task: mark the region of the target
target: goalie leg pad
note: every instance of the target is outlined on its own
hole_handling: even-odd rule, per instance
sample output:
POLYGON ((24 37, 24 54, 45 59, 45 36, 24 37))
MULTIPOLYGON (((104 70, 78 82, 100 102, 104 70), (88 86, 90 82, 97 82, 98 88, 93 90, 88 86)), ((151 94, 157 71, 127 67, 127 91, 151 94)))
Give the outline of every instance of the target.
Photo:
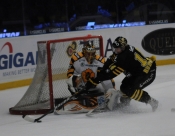
POLYGON ((95 108, 96 107, 94 104, 94 107, 88 107, 81 105, 79 101, 78 100, 75 100, 71 101, 67 103, 60 109, 55 110, 54 113, 59 115, 64 114, 68 114, 83 113, 88 112, 90 110, 95 108))
POLYGON ((115 104, 119 103, 119 97, 123 94, 118 90, 116 90, 112 88, 108 89, 108 90, 106 94, 106 97, 108 101, 107 102, 107 106, 109 110, 113 110, 115 106, 115 104))
POLYGON ((93 91, 88 94, 87 95, 87 96, 89 100, 92 99, 96 100, 97 102, 98 107, 97 110, 104 109, 106 106, 106 100, 103 92, 93 91))
POLYGON ((83 94, 77 98, 78 99, 68 101, 61 109, 57 109, 53 112, 56 114, 68 114, 81 113, 85 113, 91 110, 96 108, 96 107, 100 105, 101 107, 105 102, 103 93, 94 93, 92 94, 83 94))

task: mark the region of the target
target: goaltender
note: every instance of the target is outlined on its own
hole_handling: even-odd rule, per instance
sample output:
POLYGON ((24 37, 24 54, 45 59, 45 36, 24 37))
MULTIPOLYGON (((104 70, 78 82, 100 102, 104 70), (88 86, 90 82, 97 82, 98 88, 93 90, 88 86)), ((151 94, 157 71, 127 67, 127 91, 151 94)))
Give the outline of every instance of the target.
MULTIPOLYGON (((68 89, 72 95, 82 89, 88 81, 89 78, 93 78, 97 77, 98 73, 103 66, 105 62, 105 58, 96 54, 96 50, 94 45, 93 45, 92 41, 85 41, 83 45, 82 52, 77 52, 72 55, 67 73, 68 81, 67 79, 68 89)), ((116 97, 118 96, 118 92, 115 88, 115 83, 113 79, 112 78, 103 82, 97 86, 95 88, 91 89, 90 88, 82 93, 82 94, 77 96, 75 100, 71 100, 66 103, 60 108, 55 110, 55 114, 61 114, 80 113, 87 112, 95 108, 105 108, 107 101, 107 105, 110 110, 112 110, 110 98, 112 97, 116 97), (114 94, 116 95, 111 95, 114 94)))

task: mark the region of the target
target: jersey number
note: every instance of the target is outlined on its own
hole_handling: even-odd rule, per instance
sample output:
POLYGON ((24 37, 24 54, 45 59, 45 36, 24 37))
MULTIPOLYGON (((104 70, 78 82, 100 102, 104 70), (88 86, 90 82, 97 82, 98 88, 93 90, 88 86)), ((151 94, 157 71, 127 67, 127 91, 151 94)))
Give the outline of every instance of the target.
POLYGON ((152 64, 152 60, 150 59, 145 59, 136 52, 134 53, 135 55, 135 59, 139 61, 140 62, 142 67, 144 67, 144 68, 143 72, 148 73, 152 64))
POLYGON ((141 57, 137 52, 134 53, 135 57, 135 61, 136 60, 140 62, 142 67, 145 67, 147 64, 147 60, 143 58, 142 59, 142 55, 141 57))

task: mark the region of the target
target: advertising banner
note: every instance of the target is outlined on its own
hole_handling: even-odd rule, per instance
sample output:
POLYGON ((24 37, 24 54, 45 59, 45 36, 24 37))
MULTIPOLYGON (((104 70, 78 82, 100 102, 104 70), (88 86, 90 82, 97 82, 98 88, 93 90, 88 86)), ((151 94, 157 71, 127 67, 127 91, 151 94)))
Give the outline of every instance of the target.
POLYGON ((50 40, 75 37, 84 36, 89 34, 94 35, 100 35, 103 37, 104 53, 105 57, 109 57, 112 53, 111 46, 116 37, 121 36, 125 37, 128 41, 128 44, 135 46, 139 50, 146 56, 150 56, 155 55, 157 59, 168 62, 168 60, 171 64, 175 64, 175 24, 162 24, 160 25, 150 25, 133 27, 113 28, 108 29, 90 30, 84 31, 64 32, 51 34, 35 35, 11 38, 0 39, 0 83, 9 82, 19 80, 28 79, 33 77, 35 70, 37 61, 36 57, 38 52, 37 51, 37 41, 50 40))
POLYGON ((21 40, 10 40, 10 39, 3 42, 0 42, 0 80, 1 82, 5 82, 9 80, 16 80, 27 77, 27 78, 32 77, 34 72, 35 72, 35 69, 37 61, 36 59, 37 53, 37 48, 36 43, 32 42, 32 39, 26 46, 26 42, 22 42, 21 40))

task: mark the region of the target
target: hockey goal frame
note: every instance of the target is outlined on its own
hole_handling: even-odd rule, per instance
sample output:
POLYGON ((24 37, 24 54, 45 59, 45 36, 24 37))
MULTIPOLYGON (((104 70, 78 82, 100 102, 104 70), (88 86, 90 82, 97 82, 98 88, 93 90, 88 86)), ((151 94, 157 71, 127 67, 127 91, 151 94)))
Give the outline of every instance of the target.
MULTIPOLYGON (((52 81, 53 83, 52 71, 52 67, 51 63, 52 59, 51 47, 50 47, 52 43, 62 42, 69 41, 80 40, 84 39, 82 40, 87 40, 92 38, 96 39, 95 38, 99 39, 99 45, 100 43, 99 48, 100 48, 99 50, 100 56, 104 56, 103 49, 103 40, 102 36, 98 35, 98 36, 87 35, 89 36, 76 37, 60 39, 52 40, 42 41, 38 41, 37 44, 39 44, 46 43, 47 55, 47 65, 48 81, 49 88, 48 92, 49 90, 50 100, 50 108, 43 109, 25 110, 18 110, 20 109, 16 110, 14 107, 16 106, 9 108, 9 110, 10 114, 19 115, 24 115, 29 114, 27 115, 38 114, 43 114, 48 112, 52 110, 53 108, 54 110, 54 101, 53 86, 52 81)), ((38 65, 38 63, 36 66, 36 70, 38 65)), ((35 73, 34 76, 35 78, 35 73)), ((33 82, 34 78, 32 81, 33 82)), ((29 86, 30 88, 30 85, 29 86)))

